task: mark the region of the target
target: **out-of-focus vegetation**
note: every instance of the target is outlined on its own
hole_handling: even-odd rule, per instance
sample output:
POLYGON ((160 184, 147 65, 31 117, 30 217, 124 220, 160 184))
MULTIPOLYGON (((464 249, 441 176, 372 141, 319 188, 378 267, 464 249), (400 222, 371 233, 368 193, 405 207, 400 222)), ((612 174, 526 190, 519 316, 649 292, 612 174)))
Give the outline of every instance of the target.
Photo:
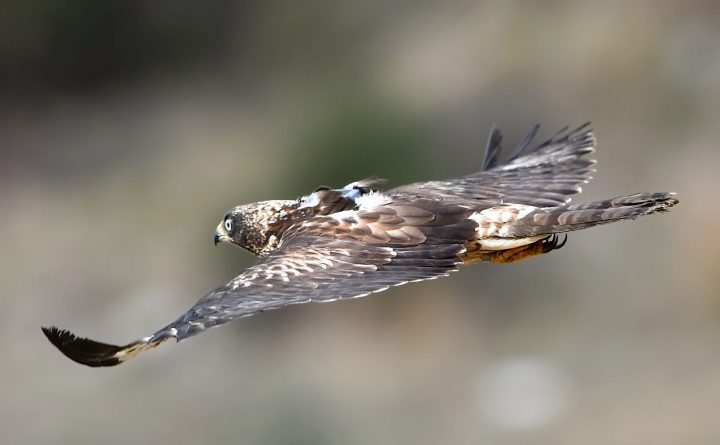
POLYGON ((720 189, 717 124, 720 120, 720 8, 710 1, 600 2, 324 2, 52 1, 5 2, 0 11, 0 371, 3 378, 0 423, 3 444, 95 443, 520 444, 702 444, 720 441, 720 321, 716 192, 720 189), (92 338, 118 343, 147 335, 185 310, 199 297, 250 264, 253 258, 237 249, 212 247, 212 231, 227 208, 253 200, 296 197, 321 184, 337 186, 374 174, 390 178, 390 184, 464 174, 478 168, 486 135, 493 122, 504 128, 509 147, 536 121, 544 124, 543 135, 592 118, 599 140, 597 177, 576 202, 641 191, 678 191, 682 202, 672 213, 572 234, 564 250, 512 266, 479 265, 443 280, 398 288, 368 298, 328 305, 304 305, 243 320, 177 345, 168 345, 122 367, 106 370, 84 368, 63 358, 42 336, 40 325, 56 324, 92 338))

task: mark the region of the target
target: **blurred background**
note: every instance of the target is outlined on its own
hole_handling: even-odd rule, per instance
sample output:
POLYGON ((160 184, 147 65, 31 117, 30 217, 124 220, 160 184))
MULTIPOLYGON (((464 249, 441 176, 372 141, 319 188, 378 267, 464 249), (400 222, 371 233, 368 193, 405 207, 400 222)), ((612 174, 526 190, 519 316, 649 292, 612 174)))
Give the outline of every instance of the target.
POLYGON ((720 4, 713 1, 592 2, 432 1, 239 2, 38 0, 5 2, 0 10, 0 367, 0 431, 6 444, 244 443, 251 444, 707 444, 720 442, 720 279, 717 270, 720 168, 720 4), (322 184, 337 186, 374 174, 390 178, 389 187, 416 180, 457 176, 478 169, 491 123, 504 129, 506 146, 513 146, 536 121, 543 124, 540 138, 591 119, 599 139, 598 171, 577 202, 643 191, 678 191, 681 203, 672 213, 571 234, 563 250, 511 266, 479 265, 442 280, 401 287, 368 298, 325 305, 302 305, 229 324, 178 345, 170 344, 116 369, 90 369, 67 360, 44 339, 39 326, 56 325, 105 342, 124 343, 153 332, 254 261, 249 254, 227 246, 212 247, 213 229, 228 208, 249 201, 297 197, 322 184))

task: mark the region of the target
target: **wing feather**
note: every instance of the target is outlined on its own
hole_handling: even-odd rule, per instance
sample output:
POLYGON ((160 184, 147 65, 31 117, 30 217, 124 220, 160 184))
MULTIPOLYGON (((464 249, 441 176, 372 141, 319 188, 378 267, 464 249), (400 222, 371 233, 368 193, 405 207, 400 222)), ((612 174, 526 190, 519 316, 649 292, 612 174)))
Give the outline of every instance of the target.
POLYGON ((389 204, 373 210, 344 210, 336 214, 314 217, 293 226, 285 233, 278 248, 236 277, 203 297, 181 317, 150 336, 122 346, 117 346, 79 337, 56 328, 43 330, 49 339, 69 358, 90 366, 115 366, 170 338, 181 340, 232 320, 291 305, 312 302, 325 302, 364 296, 406 283, 441 277, 455 271, 462 262, 458 256, 465 251, 463 244, 474 235, 477 223, 467 218, 473 211, 463 207, 425 200, 415 202, 389 204))
POLYGON ((473 237, 477 223, 467 218, 473 211, 462 207, 423 200, 411 204, 403 203, 386 205, 373 211, 365 210, 349 211, 342 214, 315 217, 293 228, 286 233, 278 250, 265 257, 234 279, 204 297, 185 314, 169 326, 179 340, 196 334, 202 330, 241 317, 298 303, 334 301, 338 299, 353 298, 384 290, 391 286, 443 276, 455 270, 461 262, 458 255, 464 251, 464 243, 473 237))
POLYGON ((581 191, 580 184, 587 182, 590 178, 591 168, 595 161, 583 157, 593 152, 596 141, 588 122, 578 128, 569 131, 565 128, 546 141, 529 150, 527 148, 540 127, 534 126, 519 145, 513 151, 504 163, 499 163, 501 136, 499 130, 492 128, 481 170, 475 173, 458 178, 442 181, 433 181, 410 184, 392 189, 387 192, 391 197, 409 197, 444 200, 448 202, 462 202, 480 209, 506 202, 542 207, 553 207, 570 202, 570 196, 581 191))
POLYGON ((185 314, 170 326, 177 331, 176 337, 180 340, 196 334, 203 330, 234 319, 295 304, 311 302, 324 302, 357 297, 384 290, 391 286, 445 275, 455 270, 460 262, 457 256, 463 250, 462 245, 447 246, 434 252, 424 249, 413 251, 413 247, 397 248, 324 238, 303 238, 293 240, 275 253, 269 255, 237 277, 204 297, 185 314), (435 253, 434 258, 427 253, 435 253))

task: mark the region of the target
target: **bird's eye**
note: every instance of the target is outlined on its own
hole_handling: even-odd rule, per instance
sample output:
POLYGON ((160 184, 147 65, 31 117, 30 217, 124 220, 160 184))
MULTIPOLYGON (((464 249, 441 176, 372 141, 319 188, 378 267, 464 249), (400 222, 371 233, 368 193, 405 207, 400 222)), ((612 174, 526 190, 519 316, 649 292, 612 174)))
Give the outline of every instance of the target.
POLYGON ((228 233, 232 232, 234 225, 233 221, 229 218, 224 221, 224 227, 227 233, 228 233))

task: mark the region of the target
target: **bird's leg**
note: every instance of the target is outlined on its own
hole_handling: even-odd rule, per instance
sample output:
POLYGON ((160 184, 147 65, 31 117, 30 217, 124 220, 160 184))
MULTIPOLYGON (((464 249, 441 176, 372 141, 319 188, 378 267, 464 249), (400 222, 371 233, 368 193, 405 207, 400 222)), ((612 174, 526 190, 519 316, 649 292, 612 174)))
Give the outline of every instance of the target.
POLYGON ((494 252, 490 255, 489 262, 499 264, 507 264, 512 263, 549 252, 563 247, 566 243, 567 237, 560 242, 558 235, 554 234, 551 236, 527 245, 500 251, 494 252))
POLYGON ((490 256, 489 261, 496 264, 508 264, 520 261, 543 253, 543 247, 542 249, 543 240, 527 245, 495 252, 490 256))

